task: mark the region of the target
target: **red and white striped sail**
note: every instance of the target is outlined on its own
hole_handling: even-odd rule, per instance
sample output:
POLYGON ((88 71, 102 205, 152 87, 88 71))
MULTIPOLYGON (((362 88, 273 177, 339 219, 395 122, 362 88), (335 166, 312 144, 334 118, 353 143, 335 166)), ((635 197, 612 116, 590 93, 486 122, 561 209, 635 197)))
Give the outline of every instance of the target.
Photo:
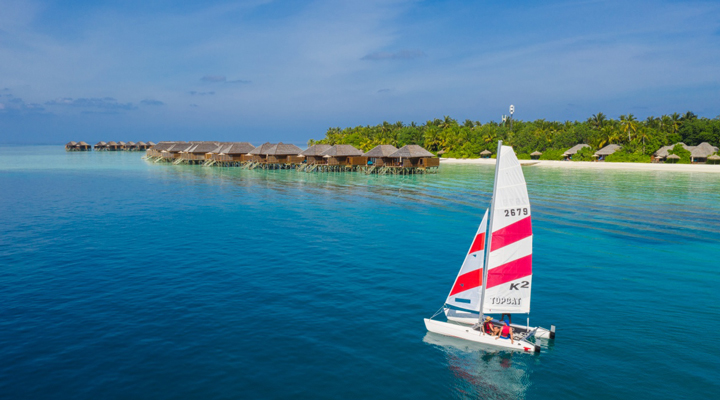
POLYGON ((482 279, 484 262, 488 212, 486 211, 456 279, 448 296, 445 304, 460 311, 479 313, 480 288, 482 279))
POLYGON ((492 234, 483 308, 485 313, 529 313, 532 281, 532 235, 531 212, 526 184, 521 166, 511 146, 501 146, 497 175, 494 192, 495 197, 491 228, 492 234))

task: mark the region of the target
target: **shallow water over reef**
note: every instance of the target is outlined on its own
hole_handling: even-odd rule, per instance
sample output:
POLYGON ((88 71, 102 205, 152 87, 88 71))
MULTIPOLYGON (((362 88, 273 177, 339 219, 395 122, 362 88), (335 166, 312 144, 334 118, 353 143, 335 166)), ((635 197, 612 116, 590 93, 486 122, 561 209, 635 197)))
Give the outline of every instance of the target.
POLYGON ((720 274, 720 181, 714 174, 641 171, 606 171, 524 168, 533 207, 535 253, 531 323, 558 326, 558 337, 537 356, 507 353, 427 333, 422 322, 441 306, 489 200, 494 166, 443 165, 436 176, 368 176, 356 173, 323 174, 148 164, 136 153, 67 153, 59 146, 4 147, 0 147, 0 355, 0 398, 424 398, 647 398, 710 397, 720 392, 716 377, 720 354, 701 334, 691 338, 679 320, 690 318, 701 331, 720 331, 720 274))

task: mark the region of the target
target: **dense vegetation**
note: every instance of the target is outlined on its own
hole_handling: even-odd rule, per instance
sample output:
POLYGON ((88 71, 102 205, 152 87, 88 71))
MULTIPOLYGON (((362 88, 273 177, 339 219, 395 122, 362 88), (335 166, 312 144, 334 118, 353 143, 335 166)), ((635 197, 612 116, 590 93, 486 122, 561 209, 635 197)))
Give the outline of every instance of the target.
MULTIPOLYGON (((592 149, 583 149, 572 159, 577 160, 592 160, 593 152, 609 144, 623 145, 623 149, 608 157, 606 161, 649 162, 650 156, 662 146, 683 142, 688 145, 697 145, 705 141, 715 146, 720 146, 720 116, 713 119, 699 118, 691 111, 681 115, 676 113, 659 117, 649 117, 643 121, 637 120, 632 114, 622 115, 616 120, 599 113, 584 121, 551 122, 543 119, 532 121, 514 121, 512 130, 507 122, 499 123, 491 121, 483 124, 478 121, 467 120, 461 124, 449 117, 428 121, 423 125, 384 122, 375 126, 360 126, 352 128, 329 128, 323 140, 310 140, 307 144, 349 144, 366 151, 380 144, 390 144, 399 147, 409 144, 418 144, 433 152, 445 151, 445 157, 475 158, 485 149, 495 153, 498 139, 514 147, 520 158, 530 158, 529 154, 535 151, 543 152, 541 159, 562 159, 563 152, 579 143, 589 144, 592 149)), ((685 162, 685 153, 679 152, 680 162, 685 162)))

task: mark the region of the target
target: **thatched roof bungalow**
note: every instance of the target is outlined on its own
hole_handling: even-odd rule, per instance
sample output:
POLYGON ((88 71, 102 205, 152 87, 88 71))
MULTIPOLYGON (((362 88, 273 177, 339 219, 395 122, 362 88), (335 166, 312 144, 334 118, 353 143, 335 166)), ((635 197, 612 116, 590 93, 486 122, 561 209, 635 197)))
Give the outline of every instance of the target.
POLYGON ((94 145, 94 150, 99 151, 101 151, 106 150, 107 144, 106 142, 102 141, 100 141, 94 145))
POLYGON ((194 161, 206 159, 206 154, 215 151, 221 145, 217 142, 194 142, 193 144, 181 153, 181 158, 187 160, 194 160, 194 161))
POLYGON ((218 161, 236 161, 240 162, 251 161, 252 156, 247 155, 256 148, 253 145, 247 142, 234 142, 232 143, 223 143, 213 152, 209 153, 211 159, 218 161))
POLYGON ((303 156, 308 164, 326 164, 326 159, 321 154, 326 151, 332 147, 331 145, 323 144, 316 144, 303 151, 299 155, 303 156))
POLYGON ((594 157, 596 157, 598 162, 599 161, 604 161, 606 157, 612 154, 618 150, 622 148, 622 146, 615 144, 609 144, 606 146, 594 153, 594 157))
MULTIPOLYGON (((327 165, 365 165, 361 164, 364 160, 359 158, 363 156, 363 152, 351 145, 343 144, 332 146, 321 154, 327 161, 327 165), (352 161, 356 161, 356 164, 352 164, 352 161), (350 159, 351 157, 357 160, 351 160, 350 159)), ((367 159, 364 159, 366 164, 367 159)))
POLYGON ((293 144, 285 144, 281 142, 267 150, 267 162, 273 164, 300 164, 305 159, 300 155, 303 151, 299 147, 293 144))
POLYGON ((481 158, 490 158, 490 157, 492 154, 493 153, 486 149, 480 153, 481 158))
POLYGON ((120 149, 120 145, 116 142, 115 141, 111 141, 107 143, 105 149, 111 151, 116 151, 120 149))
POLYGON ((718 152, 718 147, 713 146, 706 142, 703 142, 697 146, 694 146, 691 150, 691 162, 696 163, 703 163, 707 162, 708 157, 713 154, 718 152))
POLYGON ((707 163, 710 164, 716 164, 720 163, 720 156, 716 155, 712 155, 707 158, 707 163))
POLYGON ((180 142, 176 142, 170 147, 166 150, 162 152, 164 158, 180 158, 182 153, 187 151, 190 147, 194 146, 194 143, 180 142))
POLYGON ((673 145, 664 146, 657 150, 653 155, 653 161, 657 162, 662 161, 668 157, 669 151, 673 150, 675 146, 680 145, 686 150, 691 153, 691 162, 696 163, 702 163, 706 162, 709 156, 718 151, 718 147, 713 146, 706 142, 701 143, 697 146, 689 146, 684 143, 680 142, 673 145))
POLYGON ((248 154, 253 162, 265 163, 267 162, 268 152, 276 145, 269 142, 266 142, 250 151, 248 154))
POLYGON ((136 143, 136 149, 139 150, 145 150, 149 147, 148 146, 145 142, 141 141, 136 143))
POLYGON ((569 149, 563 153, 563 156, 565 160, 572 160, 572 156, 576 154, 579 151, 584 148, 589 148, 591 147, 587 144, 577 144, 569 149))
POLYGON ((530 154, 531 158, 536 160, 540 158, 541 155, 542 157, 542 153, 538 151, 536 151, 530 154))
POLYGON ((393 159, 389 156, 394 153, 398 150, 395 146, 391 145, 379 145, 362 155, 368 158, 368 165, 382 166, 389 165, 393 165, 393 159))
POLYGON ((81 141, 76 144, 75 149, 79 151, 88 151, 92 150, 92 146, 87 143, 83 141, 81 141))
POLYGON ((435 157, 435 155, 418 145, 407 145, 402 147, 388 157, 399 160, 397 166, 408 168, 427 167, 439 167, 439 158, 435 157))
POLYGON ((145 154, 149 157, 156 157, 163 156, 162 152, 165 152, 167 156, 167 151, 174 146, 176 142, 162 141, 157 144, 151 143, 153 142, 148 142, 149 147, 145 154))
POLYGON ((65 145, 65 150, 67 151, 71 151, 75 150, 75 146, 77 145, 77 142, 71 141, 65 145))

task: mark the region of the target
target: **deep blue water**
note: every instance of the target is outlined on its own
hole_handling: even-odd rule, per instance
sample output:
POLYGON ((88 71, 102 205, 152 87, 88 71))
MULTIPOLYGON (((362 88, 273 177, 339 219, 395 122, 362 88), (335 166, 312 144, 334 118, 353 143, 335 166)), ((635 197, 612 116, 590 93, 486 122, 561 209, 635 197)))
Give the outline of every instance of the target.
POLYGON ((147 164, 138 153, 65 153, 60 146, 3 147, 0 151, 0 398, 40 399, 158 398, 436 398, 706 398, 719 396, 720 347, 715 344, 720 327, 720 175, 709 173, 593 171, 525 167, 533 209, 535 251, 531 323, 558 326, 558 338, 538 355, 506 353, 427 333, 422 321, 441 306, 490 198, 493 166, 442 166, 439 174, 423 176, 367 176, 355 173, 323 174, 147 164))

